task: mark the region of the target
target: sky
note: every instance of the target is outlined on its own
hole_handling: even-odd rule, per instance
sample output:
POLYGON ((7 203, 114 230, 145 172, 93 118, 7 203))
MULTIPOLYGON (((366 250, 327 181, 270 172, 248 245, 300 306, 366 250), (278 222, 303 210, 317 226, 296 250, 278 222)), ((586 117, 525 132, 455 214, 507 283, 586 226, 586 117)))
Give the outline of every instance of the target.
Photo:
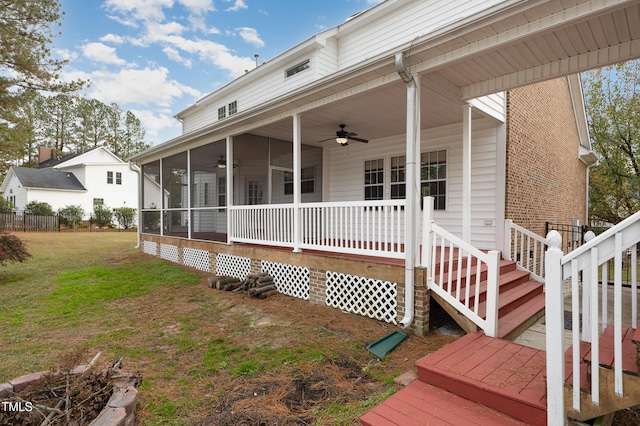
POLYGON ((61 35, 53 40, 53 57, 68 60, 60 77, 65 80, 90 80, 92 85, 83 92, 85 96, 109 104, 115 101, 122 109, 131 111, 142 121, 148 144, 157 145, 181 134, 180 124, 173 116, 204 96, 214 91, 255 66, 257 53, 259 63, 267 61, 317 33, 339 25, 352 15, 375 5, 382 0, 61 0, 61 35))

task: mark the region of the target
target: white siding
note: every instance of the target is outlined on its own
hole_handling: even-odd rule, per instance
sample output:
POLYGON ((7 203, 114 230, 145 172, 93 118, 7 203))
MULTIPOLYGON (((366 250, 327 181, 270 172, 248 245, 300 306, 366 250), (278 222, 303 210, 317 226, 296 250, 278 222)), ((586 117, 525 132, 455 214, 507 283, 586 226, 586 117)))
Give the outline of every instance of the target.
POLYGON ((488 115, 502 122, 506 121, 506 92, 499 92, 494 94, 474 99, 468 102, 474 107, 488 115))
POLYGON ((500 0, 489 0, 483 1, 471 0, 461 1, 439 0, 406 2, 404 6, 385 14, 381 14, 375 22, 371 22, 341 37, 339 44, 340 55, 339 60, 341 68, 349 67, 377 55, 391 51, 401 45, 410 43, 416 37, 426 35, 462 19, 501 2, 500 0))
MULTIPOLYGON (((496 248, 496 207, 497 203, 496 158, 496 146, 498 134, 498 124, 488 119, 472 121, 472 188, 471 213, 472 243, 481 248, 496 248)), ((384 158, 385 181, 385 199, 390 198, 390 158, 405 154, 405 135, 398 136, 372 141, 368 144, 353 143, 343 148, 337 146, 330 149, 330 170, 328 170, 329 181, 330 201, 364 200, 364 160, 384 158)), ((437 223, 456 235, 462 236, 462 128, 460 124, 422 131, 421 152, 426 152, 447 149, 447 197, 446 210, 435 211, 435 219, 437 223)))
POLYGON ((15 203, 14 207, 18 210, 24 210, 25 206, 29 203, 27 190, 23 187, 13 173, 11 171, 11 177, 3 194, 5 198, 10 199, 10 197, 15 196, 15 203))

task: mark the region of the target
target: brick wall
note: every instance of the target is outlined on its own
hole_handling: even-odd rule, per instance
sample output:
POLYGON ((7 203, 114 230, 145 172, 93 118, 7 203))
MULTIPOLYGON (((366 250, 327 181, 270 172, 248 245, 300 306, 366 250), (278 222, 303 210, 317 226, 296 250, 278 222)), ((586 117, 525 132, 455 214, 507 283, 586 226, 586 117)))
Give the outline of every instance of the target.
POLYGON ((556 223, 570 224, 574 218, 584 223, 586 216, 586 166, 578 159, 578 150, 579 142, 576 125, 567 79, 562 78, 512 90, 507 93, 507 115, 506 198, 505 217, 534 232, 544 236, 545 221, 556 223))

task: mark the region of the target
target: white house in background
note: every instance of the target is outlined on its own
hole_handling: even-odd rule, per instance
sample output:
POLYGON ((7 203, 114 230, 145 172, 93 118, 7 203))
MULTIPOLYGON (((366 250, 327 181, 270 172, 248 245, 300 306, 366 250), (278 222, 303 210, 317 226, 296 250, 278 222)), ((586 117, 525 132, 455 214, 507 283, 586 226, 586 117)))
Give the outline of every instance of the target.
POLYGON ((101 203, 110 208, 130 207, 137 208, 138 198, 138 168, 122 160, 103 146, 85 151, 73 153, 56 158, 52 148, 39 148, 39 165, 35 168, 30 168, 14 166, 10 168, 0 188, 2 195, 13 203, 17 211, 23 211, 28 203, 35 201, 48 203, 55 210, 71 205, 80 205, 85 213, 85 219, 89 218, 95 204, 101 203))

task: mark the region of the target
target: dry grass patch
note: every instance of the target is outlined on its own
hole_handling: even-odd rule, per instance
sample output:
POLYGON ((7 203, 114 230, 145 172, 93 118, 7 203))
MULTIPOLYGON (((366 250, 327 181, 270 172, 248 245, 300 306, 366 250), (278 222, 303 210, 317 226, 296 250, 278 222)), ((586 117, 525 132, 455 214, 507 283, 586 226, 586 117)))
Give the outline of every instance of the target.
POLYGON ((359 415, 397 389, 391 380, 402 372, 413 369, 416 360, 453 339, 433 333, 426 337, 411 336, 384 360, 378 360, 364 349, 366 345, 392 331, 395 327, 281 295, 262 300, 206 288, 207 274, 150 257, 135 250, 135 234, 102 233, 98 234, 22 234, 33 258, 22 264, 8 266, 0 271, 0 315, 6 319, 1 326, 0 382, 31 372, 49 369, 62 354, 74 349, 85 349, 90 356, 100 351, 113 360, 123 357, 127 370, 140 372, 145 379, 139 388, 138 424, 268 425, 305 424, 356 424, 359 415))

